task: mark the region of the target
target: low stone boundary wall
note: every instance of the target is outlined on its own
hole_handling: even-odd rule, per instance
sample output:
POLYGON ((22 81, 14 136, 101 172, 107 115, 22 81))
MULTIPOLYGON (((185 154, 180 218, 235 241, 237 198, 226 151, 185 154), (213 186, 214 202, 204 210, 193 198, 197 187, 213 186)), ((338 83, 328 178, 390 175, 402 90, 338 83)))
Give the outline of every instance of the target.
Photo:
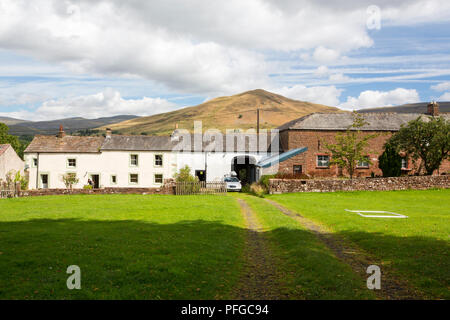
POLYGON ((20 197, 33 196, 61 195, 91 194, 140 194, 144 195, 149 194, 174 194, 174 187, 170 186, 171 187, 151 188, 112 188, 90 189, 75 189, 71 190, 65 189, 48 189, 28 190, 20 191, 20 197))
POLYGON ((386 178, 358 178, 351 180, 333 179, 325 180, 305 179, 307 180, 285 179, 269 179, 269 193, 273 194, 301 192, 323 192, 346 191, 377 191, 406 190, 410 189, 421 190, 436 188, 450 188, 450 174, 443 176, 410 176, 386 178))

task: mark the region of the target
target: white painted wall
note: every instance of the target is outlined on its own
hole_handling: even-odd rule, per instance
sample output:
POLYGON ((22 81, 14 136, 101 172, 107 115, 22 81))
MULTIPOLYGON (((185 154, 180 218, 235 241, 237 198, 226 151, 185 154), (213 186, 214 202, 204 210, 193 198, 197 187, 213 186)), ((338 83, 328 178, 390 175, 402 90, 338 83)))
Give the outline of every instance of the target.
MULTIPOLYGON (((138 152, 116 151, 103 151, 99 153, 92 154, 82 153, 39 153, 39 175, 48 174, 49 179, 48 188, 66 188, 61 177, 67 173, 75 173, 80 180, 78 184, 72 187, 81 188, 87 184, 91 174, 98 174, 100 178, 100 187, 158 187, 162 185, 154 182, 154 174, 163 174, 163 179, 173 178, 174 174, 187 164, 191 169, 191 173, 195 175, 195 170, 205 170, 205 152, 138 152), (154 166, 154 158, 155 154, 163 154, 163 167, 154 166), (136 167, 130 165, 130 154, 138 154, 139 163, 136 167), (130 182, 130 174, 139 174, 139 181, 136 185, 130 182), (76 168, 68 168, 68 159, 76 159, 76 168), (117 183, 113 184, 111 178, 112 174, 117 177, 117 183)), ((219 152, 215 153, 207 152, 206 156, 207 166, 207 181, 221 181, 224 176, 231 174, 231 166, 233 158, 237 156, 253 156, 257 162, 268 155, 264 153, 249 153, 219 152)), ((41 188, 40 175, 36 181, 37 168, 33 163, 33 159, 38 157, 37 153, 27 153, 24 160, 29 167, 29 189, 41 188)))
POLYGON ((6 180, 6 175, 11 171, 18 172, 19 170, 23 176, 24 172, 24 163, 12 147, 8 147, 4 153, 0 155, 0 180, 6 180))
MULTIPOLYGON (((84 153, 78 153, 74 154, 64 153, 40 153, 39 156, 39 174, 49 174, 49 183, 48 188, 66 188, 61 178, 65 173, 74 172, 80 180, 78 184, 73 186, 75 188, 82 188, 86 185, 91 174, 98 174, 100 177, 100 187, 158 187, 162 185, 154 182, 154 174, 162 174, 164 179, 172 177, 176 170, 174 155, 168 152, 136 152, 114 151, 104 151, 101 153, 90 154, 84 153), (163 154, 163 166, 159 167, 154 165, 154 158, 155 154, 163 154), (130 166, 130 154, 137 154, 139 161, 138 166, 130 166), (138 174, 139 180, 138 184, 131 183, 129 178, 130 174, 138 174), (72 168, 68 167, 67 162, 69 158, 77 159, 76 168, 72 168), (117 183, 113 184, 111 178, 112 174, 117 176, 117 183)), ((29 165, 29 189, 36 189, 36 176, 37 168, 33 164, 32 159, 38 157, 37 153, 27 153, 25 157, 26 164, 29 165)), ((38 188, 42 187, 40 184, 38 178, 38 188)))
POLYGON ((255 158, 257 162, 268 155, 265 153, 223 152, 216 152, 214 153, 210 152, 206 153, 206 160, 204 152, 177 152, 177 170, 187 165, 191 168, 191 173, 194 174, 196 170, 205 170, 205 160, 207 164, 207 181, 221 181, 224 176, 230 174, 233 158, 239 156, 250 156, 255 158))

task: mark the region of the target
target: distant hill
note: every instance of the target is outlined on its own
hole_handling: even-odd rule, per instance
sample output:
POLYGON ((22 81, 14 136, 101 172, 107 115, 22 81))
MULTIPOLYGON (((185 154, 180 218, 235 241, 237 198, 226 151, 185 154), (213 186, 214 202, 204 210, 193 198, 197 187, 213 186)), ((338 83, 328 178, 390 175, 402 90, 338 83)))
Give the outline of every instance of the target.
MULTIPOLYGON (((420 102, 422 103, 417 103, 401 105, 399 106, 387 107, 371 108, 358 110, 358 112, 363 113, 369 113, 367 112, 373 113, 373 112, 377 113, 386 112, 409 113, 423 113, 427 112, 427 108, 428 102, 420 102)), ((450 102, 438 102, 440 107, 440 112, 444 112, 446 113, 450 112, 450 102)))
POLYGON ((7 117, 1 117, 0 115, 0 123, 4 123, 9 126, 11 125, 20 124, 18 123, 28 122, 25 120, 18 119, 7 117))
MULTIPOLYGON (((125 121, 108 126, 114 131, 124 134, 154 134, 158 135, 169 134, 174 130, 176 123, 181 130, 181 128, 193 130, 193 124, 194 120, 201 120, 203 129, 216 128, 221 130, 228 129, 241 129, 256 128, 256 110, 260 107, 260 128, 263 129, 275 128, 289 121, 306 115, 315 112, 345 112, 337 108, 317 104, 289 99, 283 96, 259 89, 231 96, 219 97, 196 106, 185 108, 170 112, 125 121)), ((107 126, 103 126, 98 129, 105 130, 107 126)))
MULTIPOLYGON (((62 125, 67 133, 74 133, 80 130, 93 129, 98 127, 136 118, 138 116, 128 115, 118 115, 120 116, 97 118, 99 119, 87 119, 80 117, 70 118, 48 121, 25 121, 17 122, 14 124, 5 123, 10 127, 9 133, 17 136, 24 135, 31 135, 42 134, 47 135, 56 134, 59 130, 59 126, 62 125)), ((2 122, 2 118, 0 118, 0 122, 2 122)))

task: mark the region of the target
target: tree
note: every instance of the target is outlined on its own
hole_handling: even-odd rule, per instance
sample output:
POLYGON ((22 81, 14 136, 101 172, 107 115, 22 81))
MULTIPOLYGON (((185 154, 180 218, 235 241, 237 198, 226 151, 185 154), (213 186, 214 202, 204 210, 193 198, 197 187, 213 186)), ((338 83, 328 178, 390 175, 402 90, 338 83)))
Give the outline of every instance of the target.
POLYGON ((190 171, 191 171, 190 167, 187 165, 180 169, 178 173, 175 173, 174 177, 177 183, 178 182, 194 182, 198 181, 198 178, 192 175, 191 175, 190 171))
POLYGON ((25 148, 19 140, 19 138, 13 135, 8 134, 9 130, 9 128, 6 124, 2 123, 0 123, 0 144, 10 144, 19 156, 23 159, 23 152, 25 148))
POLYGON ((392 136, 389 142, 398 152, 402 151, 406 153, 414 162, 421 158, 421 166, 423 166, 427 174, 430 175, 439 168, 443 160, 450 158, 450 121, 446 120, 442 117, 428 117, 425 122, 421 116, 415 120, 409 122, 406 126, 402 126, 399 131, 392 136))
POLYGON ((352 125, 348 126, 345 133, 337 133, 335 137, 336 142, 335 144, 331 144, 324 142, 325 147, 331 152, 331 159, 330 164, 335 164, 346 169, 352 179, 356 168, 359 161, 363 161, 371 164, 370 158, 367 155, 367 151, 366 149, 370 140, 379 135, 377 134, 363 134, 360 129, 365 125, 368 124, 361 115, 356 112, 353 112, 353 121, 352 125))
POLYGON ((386 143, 384 147, 384 152, 380 155, 378 159, 379 163, 378 166, 382 171, 384 177, 396 177, 401 175, 401 162, 402 158, 397 151, 395 147, 393 147, 390 143, 386 143))
POLYGON ((67 189, 72 189, 73 185, 78 183, 79 181, 79 180, 76 175, 76 173, 67 173, 62 176, 62 179, 67 189))

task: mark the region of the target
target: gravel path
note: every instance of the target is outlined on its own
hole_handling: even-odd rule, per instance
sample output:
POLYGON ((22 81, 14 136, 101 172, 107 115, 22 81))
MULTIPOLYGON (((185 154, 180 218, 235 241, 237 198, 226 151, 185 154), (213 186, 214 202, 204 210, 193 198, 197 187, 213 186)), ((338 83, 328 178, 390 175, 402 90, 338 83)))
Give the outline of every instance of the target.
POLYGON ((280 284, 280 280, 282 276, 277 269, 278 262, 274 258, 271 253, 267 240, 264 236, 261 225, 259 223, 256 216, 247 203, 241 199, 237 199, 245 220, 248 232, 246 239, 246 244, 244 254, 245 263, 244 266, 244 271, 233 294, 234 299, 247 300, 269 300, 288 299, 287 294, 283 293, 280 284))

